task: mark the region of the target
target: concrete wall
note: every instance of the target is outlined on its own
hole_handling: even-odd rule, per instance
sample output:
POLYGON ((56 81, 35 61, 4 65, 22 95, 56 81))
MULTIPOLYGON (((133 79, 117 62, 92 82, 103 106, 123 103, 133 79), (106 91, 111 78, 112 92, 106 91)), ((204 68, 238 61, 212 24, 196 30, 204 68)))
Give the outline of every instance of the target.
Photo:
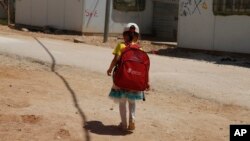
POLYGON ((250 53, 250 39, 249 41, 250 33, 250 20, 249 16, 215 16, 213 13, 213 8, 212 1, 208 0, 201 0, 201 2, 195 4, 195 0, 191 0, 191 4, 189 0, 180 0, 179 14, 178 33, 178 47, 197 49, 211 50, 220 51, 234 52, 243 53, 250 53))

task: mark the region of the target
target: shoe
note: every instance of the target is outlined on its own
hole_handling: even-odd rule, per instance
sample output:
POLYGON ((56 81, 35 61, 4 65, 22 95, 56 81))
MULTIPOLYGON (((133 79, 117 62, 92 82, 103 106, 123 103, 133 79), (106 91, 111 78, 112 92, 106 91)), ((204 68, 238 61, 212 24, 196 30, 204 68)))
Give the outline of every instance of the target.
POLYGON ((118 126, 121 131, 127 131, 127 126, 122 124, 121 122, 118 126))
POLYGON ((130 122, 128 128, 128 130, 135 130, 135 123, 134 122, 130 122))

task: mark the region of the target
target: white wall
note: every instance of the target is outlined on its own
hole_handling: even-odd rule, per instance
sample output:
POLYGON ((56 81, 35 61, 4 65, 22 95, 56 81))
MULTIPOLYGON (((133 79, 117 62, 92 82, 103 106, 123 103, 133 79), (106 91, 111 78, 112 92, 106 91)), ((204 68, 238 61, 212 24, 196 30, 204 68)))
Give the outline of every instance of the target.
POLYGON ((209 50, 212 49, 213 39, 214 19, 214 17, 212 11, 212 1, 210 0, 202 0, 202 3, 200 3, 197 8, 194 1, 196 0, 191 0, 191 3, 189 3, 189 0, 180 0, 179 14, 178 29, 178 46, 181 47, 188 48, 201 49, 205 49, 209 50), (205 2, 207 6, 203 5, 201 5, 205 2))
POLYGON ((66 0, 65 3, 65 29, 67 30, 71 30, 82 31, 83 17, 83 0, 66 0))
POLYGON ((32 21, 31 16, 31 14, 32 0, 16 0, 16 10, 15 14, 16 13, 15 17, 16 19, 15 18, 16 23, 25 24, 32 24, 31 19, 32 21))
POLYGON ((98 33, 102 33, 104 30, 105 12, 106 4, 106 0, 85 0, 84 5, 84 23, 83 32, 98 33))
POLYGON ((83 15, 83 0, 17 0, 16 3, 16 23, 18 24, 22 24, 36 26, 51 26, 56 28, 63 29, 78 31, 82 31, 83 15))
POLYGON ((202 0, 198 7, 200 11, 199 13, 198 9, 194 10, 195 6, 194 0, 191 0, 192 4, 188 3, 189 0, 180 0, 179 16, 178 31, 178 47, 188 48, 209 50, 222 51, 244 53, 250 53, 250 20, 249 16, 214 16, 212 4, 212 0, 202 0), (191 11, 190 13, 187 11, 191 11))
POLYGON ((215 30, 215 34, 214 41, 215 50, 222 51, 235 52, 246 53, 250 53, 250 17, 248 16, 216 16, 215 30))
POLYGON ((43 25, 41 26, 43 26, 47 24, 47 0, 32 0, 31 3, 30 12, 32 13, 29 13, 31 17, 31 21, 32 25, 37 26, 43 25))
MULTIPOLYGON (((113 4, 111 1, 110 25, 109 29, 110 33, 121 33, 123 29, 124 25, 130 22, 134 22, 138 24, 140 28, 141 33, 146 34, 150 34, 152 29, 152 23, 153 5, 152 0, 146 0, 146 6, 145 10, 140 12, 141 13, 134 12, 130 12, 118 11, 113 9, 113 4)), ((86 0, 85 3, 85 9, 84 14, 85 12, 84 22, 85 20, 84 25, 83 32, 99 33, 103 33, 104 31, 105 14, 106 6, 106 1, 102 0, 86 0)))
MULTIPOLYGON (((105 16, 106 6, 106 0, 16 0, 16 24, 22 24, 36 26, 50 26, 61 29, 73 30, 77 31, 95 33, 103 33, 104 31, 105 16)), ((124 25, 130 22, 134 22, 138 24, 140 28, 141 33, 150 34, 152 30, 152 25, 153 5, 152 0, 146 0, 146 7, 144 11, 139 12, 130 12, 118 11, 113 9, 113 1, 111 2, 110 25, 109 29, 110 33, 121 33, 123 29, 124 25)))
POLYGON ((49 14, 48 15, 48 20, 47 18, 48 24, 48 25, 61 29, 65 28, 64 27, 64 2, 65 1, 61 2, 63 0, 50 0, 48 1, 48 5, 47 9, 49 14), (56 6, 56 10, 54 10, 55 8, 56 6))

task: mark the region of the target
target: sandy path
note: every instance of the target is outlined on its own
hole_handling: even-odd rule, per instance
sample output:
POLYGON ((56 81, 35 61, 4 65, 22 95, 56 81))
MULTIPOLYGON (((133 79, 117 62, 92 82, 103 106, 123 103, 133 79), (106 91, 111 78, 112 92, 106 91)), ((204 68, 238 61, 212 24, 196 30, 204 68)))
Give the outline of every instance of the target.
POLYGON ((50 65, 14 57, 9 57, 0 55, 0 94, 0 133, 1 141, 50 141, 54 140, 73 141, 115 141, 119 140, 124 141, 164 141, 168 140, 175 141, 209 141, 213 140, 220 141, 229 141, 229 124, 239 124, 250 123, 250 110, 242 107, 222 104, 211 100, 205 100, 191 95, 184 89, 170 88, 164 89, 164 93, 160 90, 152 90, 146 94, 147 102, 139 101, 137 107, 137 114, 136 131, 126 134, 117 130, 116 126, 119 121, 118 106, 107 98, 111 83, 111 78, 101 74, 67 66, 57 66, 54 73, 51 70, 50 65))

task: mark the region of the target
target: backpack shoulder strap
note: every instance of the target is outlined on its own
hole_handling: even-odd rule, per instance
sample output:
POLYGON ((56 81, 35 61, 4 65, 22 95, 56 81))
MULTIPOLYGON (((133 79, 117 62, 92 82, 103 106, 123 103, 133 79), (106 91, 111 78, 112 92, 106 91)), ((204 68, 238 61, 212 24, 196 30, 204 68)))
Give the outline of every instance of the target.
POLYGON ((136 44, 129 43, 131 44, 126 44, 126 47, 124 49, 122 53, 126 52, 126 50, 133 49, 140 49, 141 48, 139 44, 135 43, 136 44))
POLYGON ((141 48, 139 44, 138 43, 132 44, 132 42, 129 46, 130 48, 139 49, 141 48))

